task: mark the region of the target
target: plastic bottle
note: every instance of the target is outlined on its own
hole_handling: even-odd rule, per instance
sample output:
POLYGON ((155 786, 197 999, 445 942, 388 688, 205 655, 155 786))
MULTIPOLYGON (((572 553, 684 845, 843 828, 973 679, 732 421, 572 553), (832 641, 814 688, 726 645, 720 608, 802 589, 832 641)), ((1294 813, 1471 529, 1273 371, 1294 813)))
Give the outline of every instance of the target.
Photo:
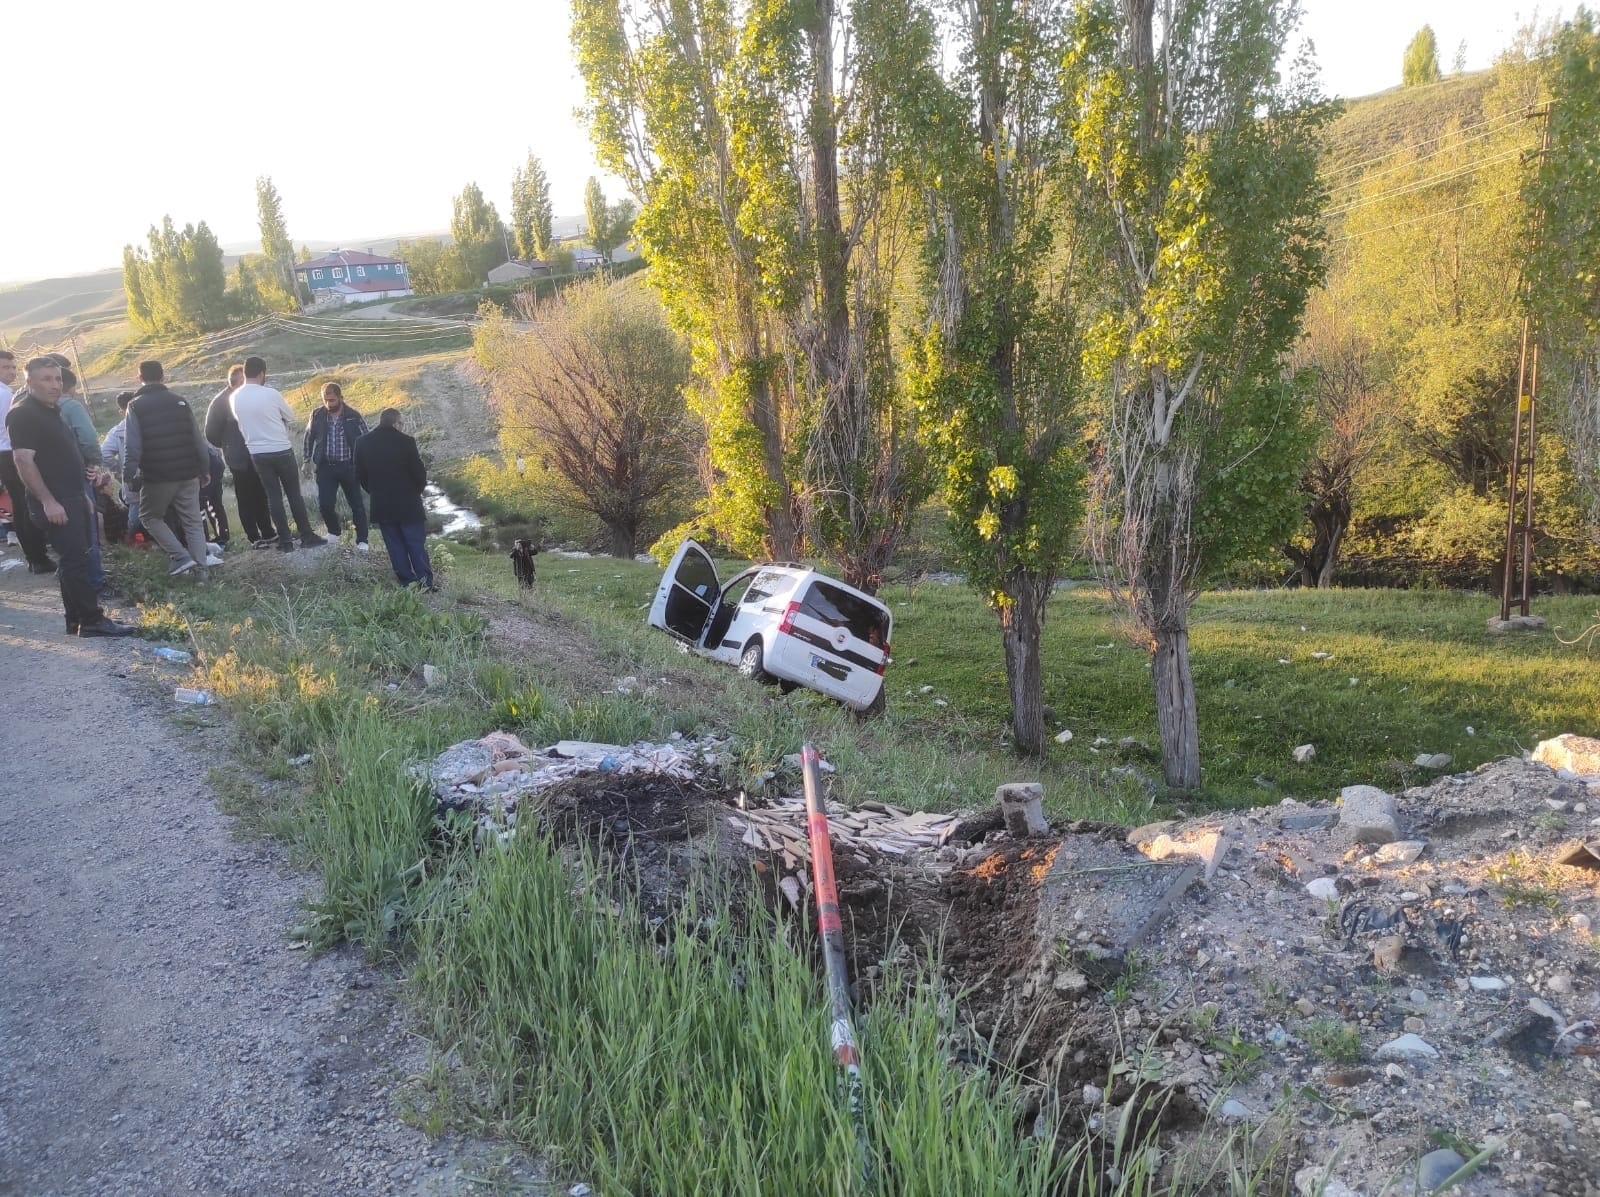
POLYGON ((159 646, 151 649, 152 655, 162 660, 174 663, 185 664, 190 662, 192 658, 189 652, 165 646, 159 646))
POLYGON ((212 705, 216 701, 209 691, 184 687, 180 687, 175 690, 175 698, 177 702, 190 705, 212 705))

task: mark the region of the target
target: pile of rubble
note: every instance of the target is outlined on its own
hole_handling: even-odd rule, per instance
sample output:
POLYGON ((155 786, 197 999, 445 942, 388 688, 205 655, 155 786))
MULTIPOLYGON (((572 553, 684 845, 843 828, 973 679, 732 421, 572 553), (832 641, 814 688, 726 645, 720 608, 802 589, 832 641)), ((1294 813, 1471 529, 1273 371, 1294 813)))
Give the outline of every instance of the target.
POLYGON ((476 822, 478 839, 491 835, 503 842, 514 833, 524 800, 537 797, 563 782, 589 773, 659 777, 689 782, 716 768, 726 743, 718 739, 682 740, 661 744, 642 742, 629 746, 565 740, 543 749, 531 749, 510 733, 496 731, 479 739, 458 742, 443 751, 432 763, 415 766, 416 775, 428 781, 441 819, 455 812, 467 812, 476 822))

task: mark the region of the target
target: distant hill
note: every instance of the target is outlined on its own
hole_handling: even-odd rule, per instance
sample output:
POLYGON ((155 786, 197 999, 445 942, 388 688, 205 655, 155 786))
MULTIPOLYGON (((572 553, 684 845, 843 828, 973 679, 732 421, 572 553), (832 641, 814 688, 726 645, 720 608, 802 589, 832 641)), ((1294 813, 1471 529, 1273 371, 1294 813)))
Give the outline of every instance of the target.
POLYGON ((1326 168, 1330 173, 1341 171, 1384 154, 1401 145, 1426 143, 1449 128, 1458 128, 1482 119, 1484 102, 1493 84, 1493 72, 1487 70, 1451 77, 1433 85, 1396 88, 1345 102, 1345 109, 1329 130, 1326 145, 1326 168))

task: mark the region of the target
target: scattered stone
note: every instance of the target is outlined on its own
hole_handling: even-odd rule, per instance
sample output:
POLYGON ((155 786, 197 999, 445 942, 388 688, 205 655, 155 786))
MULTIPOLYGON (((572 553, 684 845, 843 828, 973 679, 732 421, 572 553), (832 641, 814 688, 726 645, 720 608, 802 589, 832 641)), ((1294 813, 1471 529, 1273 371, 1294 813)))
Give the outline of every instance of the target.
POLYGON ((1309 1018, 1315 1014, 1317 1005, 1308 998, 1301 996, 1295 1003, 1295 1007, 1297 1011, 1302 1017, 1309 1018))
POLYGON ((1083 1086, 1082 1096, 1084 1104, 1091 1107, 1098 1106, 1103 1099, 1104 1094, 1101 1088, 1091 1084, 1087 1084, 1083 1086))
POLYGON ((1294 747, 1292 754, 1294 762, 1304 764, 1313 761, 1317 755, 1315 745, 1310 743, 1294 747))
POLYGON ((1362 1197, 1361 1193, 1331 1173, 1331 1162, 1325 1165, 1311 1164, 1305 1165, 1296 1172, 1294 1178, 1296 1197, 1362 1197))
POLYGON ((1573 991, 1573 980, 1570 974, 1564 973, 1555 973, 1548 978, 1545 986, 1548 992, 1561 996, 1570 995, 1573 991))
POLYGON ((1349 828, 1356 842, 1382 844, 1398 839, 1400 833, 1397 808, 1394 797, 1377 787, 1367 785, 1356 785, 1342 788, 1340 799, 1340 826, 1349 828))
POLYGON ((592 1191, 591 1186, 585 1183, 580 1183, 572 1186, 568 1191, 568 1197, 591 1197, 592 1191))
POLYGON ((1416 1034, 1408 1032, 1381 1045, 1376 1052, 1377 1058, 1381 1060, 1409 1060, 1438 1058, 1439 1054, 1437 1050, 1416 1034))
POLYGON ((1479 992, 1499 992, 1508 988, 1508 983, 1500 977, 1480 975, 1474 975, 1469 978, 1469 984, 1472 989, 1479 992))
POLYGON ((1177 826, 1177 820, 1162 820, 1137 827, 1129 831, 1126 836, 1126 841, 1130 846, 1139 847, 1145 843, 1155 840, 1159 836, 1177 826))
POLYGON ((1569 921, 1570 926, 1575 930, 1584 934, 1589 934, 1592 926, 1592 920, 1587 914, 1579 913, 1573 915, 1569 921))
POLYGON ((1449 754, 1436 753, 1432 754, 1419 754, 1414 760, 1415 767, 1436 771, 1441 771, 1449 768, 1453 759, 1449 754))
POLYGON ((1510 632, 1540 630, 1546 625, 1543 617, 1531 615, 1526 616, 1516 615, 1506 619, 1491 617, 1485 622, 1490 633, 1501 634, 1510 632))
POLYGON ((1421 1188, 1426 1192, 1432 1192, 1440 1188, 1449 1178, 1466 1165, 1467 1161, 1456 1151, 1445 1148, 1430 1152, 1422 1157, 1418 1167, 1418 1180, 1421 1188))
POLYGON ((1308 894, 1314 898, 1325 901, 1338 901, 1339 893, 1334 877, 1319 877, 1306 884, 1305 888, 1308 894))
POLYGON ((443 685, 447 679, 446 672, 430 664, 424 664, 422 668, 424 683, 426 687, 433 688, 443 685))
POLYGON ((1400 1064, 1391 1062, 1385 1066, 1385 1078, 1393 1082, 1403 1082, 1407 1075, 1404 1068, 1400 1064))
POLYGON ((1392 971, 1399 963, 1405 952, 1406 937, 1402 934, 1383 937, 1373 944, 1373 965, 1381 972, 1392 971))
POLYGON ((1220 1114, 1223 1120, 1229 1122, 1238 1122, 1247 1120, 1252 1113, 1247 1106, 1235 1099, 1228 1099, 1221 1105, 1220 1114))
POLYGON ((1278 824, 1281 829, 1287 831, 1316 831, 1330 828, 1337 824, 1339 816, 1337 811, 1320 811, 1303 814, 1286 814, 1279 817, 1278 824))
POLYGON ((1555 769, 1567 769, 1576 775, 1600 775, 1600 738, 1580 736, 1568 733, 1539 743, 1532 753, 1532 760, 1555 769))
POLYGON ((1058 992, 1069 998, 1077 998, 1086 993, 1090 987, 1089 980, 1085 974, 1077 970, 1064 970, 1057 973, 1054 979, 1053 988, 1058 992))
POLYGON ((1043 786, 1038 782, 1005 783, 996 788, 995 799, 1000 807, 1009 834, 1015 838, 1027 838, 1031 836, 1048 834, 1050 827, 1042 812, 1043 786))
POLYGON ((1556 854, 1555 863, 1568 866, 1600 870, 1600 839, 1587 842, 1578 842, 1566 845, 1556 854))
POLYGON ((1409 864, 1416 860, 1427 847, 1426 841, 1416 840, 1394 841, 1384 844, 1373 854, 1376 861, 1381 864, 1409 864))
POLYGON ((1418 988, 1410 991, 1409 998, 1412 1005, 1419 1008, 1423 1008, 1427 1006, 1429 999, 1425 991, 1418 988))
POLYGON ((1408 1032, 1419 1033, 1426 1029, 1426 1024, 1424 1019, 1414 1016, 1406 1018, 1403 1023, 1403 1029, 1408 1032))
POLYGON ((633 694, 641 688, 640 680, 635 676, 630 675, 622 678, 615 684, 615 692, 623 694, 633 694))
POLYGON ((1555 812, 1560 813, 1565 813, 1571 810, 1572 805, 1570 802, 1557 798, 1546 798, 1545 803, 1546 807, 1555 812))
POLYGON ((1209 881, 1213 878, 1230 845, 1227 837, 1218 830, 1210 829, 1188 838, 1175 838, 1165 833, 1159 834, 1153 839, 1137 845, 1140 851, 1150 859, 1159 861, 1175 856, 1193 857, 1203 863, 1205 880, 1209 881))
POLYGON ((1067 729, 1063 729, 1055 735, 1055 741, 1059 744, 1065 744, 1070 743, 1073 739, 1073 734, 1071 730, 1067 729))

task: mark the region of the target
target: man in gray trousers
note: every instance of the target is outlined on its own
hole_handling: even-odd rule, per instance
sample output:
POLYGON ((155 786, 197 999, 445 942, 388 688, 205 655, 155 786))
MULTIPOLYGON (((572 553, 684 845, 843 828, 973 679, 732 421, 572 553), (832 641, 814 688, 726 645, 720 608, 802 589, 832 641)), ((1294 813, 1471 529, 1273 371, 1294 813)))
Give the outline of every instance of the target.
POLYGON ((125 481, 139 493, 141 523, 172 560, 171 576, 181 575, 204 565, 221 565, 221 560, 208 554, 200 505, 200 488, 209 483, 210 451, 188 402, 165 386, 163 366, 157 361, 144 361, 139 366, 141 385, 127 409, 124 457, 125 481), (183 531, 182 543, 167 522, 169 510, 175 510, 183 531))

